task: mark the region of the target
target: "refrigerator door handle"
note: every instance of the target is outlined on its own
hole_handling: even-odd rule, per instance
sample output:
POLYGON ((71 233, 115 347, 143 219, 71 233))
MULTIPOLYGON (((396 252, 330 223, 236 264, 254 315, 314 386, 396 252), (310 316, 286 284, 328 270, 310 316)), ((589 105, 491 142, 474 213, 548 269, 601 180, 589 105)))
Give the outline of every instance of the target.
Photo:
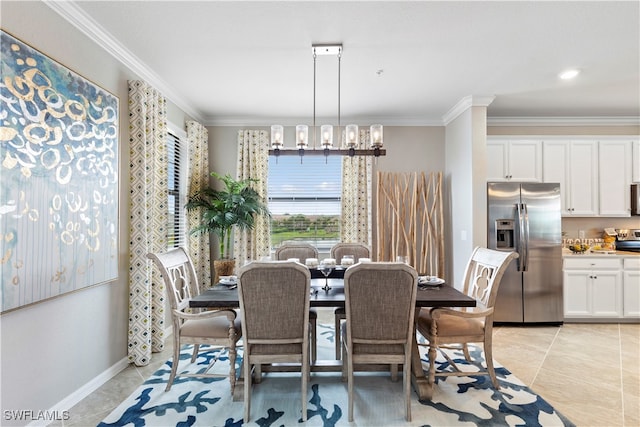
POLYGON ((529 240, 530 236, 529 229, 529 225, 528 208, 527 204, 523 204, 523 212, 524 234, 523 250, 524 256, 522 270, 527 272, 528 268, 529 248, 529 240))
POLYGON ((515 248, 519 255, 520 256, 516 259, 517 263, 518 272, 524 271, 525 265, 525 252, 524 243, 525 239, 524 232, 525 225, 524 222, 523 207, 524 205, 520 203, 516 203, 517 212, 518 218, 517 243, 515 248))

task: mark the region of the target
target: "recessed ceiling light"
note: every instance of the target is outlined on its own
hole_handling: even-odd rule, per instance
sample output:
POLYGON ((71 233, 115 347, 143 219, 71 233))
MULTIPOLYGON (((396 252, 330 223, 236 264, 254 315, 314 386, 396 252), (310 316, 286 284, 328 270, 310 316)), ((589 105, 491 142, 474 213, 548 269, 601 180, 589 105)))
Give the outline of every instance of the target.
POLYGON ((580 72, 579 70, 575 69, 571 69, 564 71, 558 76, 562 79, 565 80, 569 80, 575 78, 580 72))

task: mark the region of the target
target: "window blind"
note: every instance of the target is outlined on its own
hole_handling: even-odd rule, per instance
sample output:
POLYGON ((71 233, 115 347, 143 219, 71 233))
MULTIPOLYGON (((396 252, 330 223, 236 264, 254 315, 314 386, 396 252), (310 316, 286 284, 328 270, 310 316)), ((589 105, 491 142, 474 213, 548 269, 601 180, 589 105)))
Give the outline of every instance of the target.
POLYGON ((186 145, 180 138, 169 132, 167 139, 168 175, 168 249, 186 245, 186 213, 184 207, 186 203, 187 149, 186 145))

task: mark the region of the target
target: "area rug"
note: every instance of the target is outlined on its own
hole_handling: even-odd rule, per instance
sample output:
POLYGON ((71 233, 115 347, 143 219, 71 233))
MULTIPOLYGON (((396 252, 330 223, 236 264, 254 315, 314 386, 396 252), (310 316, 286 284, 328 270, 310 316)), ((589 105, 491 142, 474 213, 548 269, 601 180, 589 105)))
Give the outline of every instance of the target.
MULTIPOLYGON (((307 411, 309 419, 304 423, 301 417, 300 374, 267 373, 260 384, 254 384, 252 391, 250 426, 319 426, 328 427, 348 425, 372 427, 381 426, 574 426, 571 422, 501 365, 496 363, 496 372, 500 385, 500 391, 494 390, 488 377, 454 377, 438 378, 433 399, 419 401, 412 389, 412 422, 405 422, 401 374, 396 382, 392 382, 388 373, 357 373, 355 378, 354 423, 347 421, 348 401, 346 382, 341 381, 339 373, 312 373, 309 384, 307 411)), ((177 378, 169 392, 164 392, 173 361, 169 360, 98 425, 101 426, 177 426, 221 426, 230 427, 243 426, 243 402, 232 400, 229 381, 225 378, 177 378)), ((192 347, 184 346, 180 356, 179 372, 195 372, 206 367, 219 350, 215 349, 201 353, 194 365, 190 363, 192 347)), ((318 324, 318 358, 334 358, 333 326, 318 324)), ((475 366, 466 362, 461 352, 450 351, 450 356, 462 369, 477 370, 475 366)), ((228 372, 228 357, 223 353, 213 370, 223 373, 228 372)), ((437 361, 438 370, 450 370, 449 363, 440 355, 437 361)), ((475 347, 470 349, 473 357, 483 357, 482 349, 475 347)), ((420 346, 423 363, 427 367, 426 348, 420 346)), ((240 356, 237 362, 240 373, 240 356)))

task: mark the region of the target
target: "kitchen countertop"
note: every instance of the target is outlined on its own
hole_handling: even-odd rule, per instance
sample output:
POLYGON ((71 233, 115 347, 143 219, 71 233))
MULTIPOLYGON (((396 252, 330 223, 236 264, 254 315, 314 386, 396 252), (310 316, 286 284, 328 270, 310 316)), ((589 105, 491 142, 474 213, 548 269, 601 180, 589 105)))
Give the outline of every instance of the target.
POLYGON ((640 252, 626 251, 615 251, 615 253, 608 254, 604 253, 594 253, 587 251, 583 254, 577 254, 572 252, 566 248, 562 248, 562 256, 565 257, 625 257, 640 257, 640 252))

